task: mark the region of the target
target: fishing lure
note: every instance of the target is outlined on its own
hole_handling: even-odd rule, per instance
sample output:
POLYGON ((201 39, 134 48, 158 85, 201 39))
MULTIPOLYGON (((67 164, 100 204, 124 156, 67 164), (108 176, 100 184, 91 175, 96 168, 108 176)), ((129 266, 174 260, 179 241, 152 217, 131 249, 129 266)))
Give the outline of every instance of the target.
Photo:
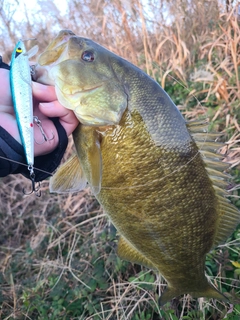
POLYGON ((35 55, 38 50, 38 46, 34 46, 28 53, 23 42, 24 41, 19 41, 14 49, 11 59, 10 72, 10 84, 16 118, 21 139, 24 150, 30 176, 32 183, 32 190, 30 193, 34 192, 38 195, 39 188, 36 188, 35 184, 34 161, 34 127, 32 91, 31 76, 31 68, 29 64, 29 58, 35 55))

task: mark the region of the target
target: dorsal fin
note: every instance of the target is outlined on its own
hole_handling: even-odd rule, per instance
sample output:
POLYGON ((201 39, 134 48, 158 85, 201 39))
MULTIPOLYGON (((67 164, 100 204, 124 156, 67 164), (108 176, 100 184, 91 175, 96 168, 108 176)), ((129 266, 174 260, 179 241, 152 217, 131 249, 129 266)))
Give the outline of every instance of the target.
POLYGON ((204 151, 215 152, 219 149, 225 145, 221 142, 217 141, 217 139, 223 135, 222 133, 215 133, 209 132, 209 125, 208 121, 204 120, 195 120, 191 121, 185 122, 193 138, 201 151, 204 151))
POLYGON ((208 130, 209 124, 207 120, 190 120, 192 121, 187 121, 186 124, 189 130, 190 130, 192 134, 202 132, 208 132, 208 130))
POLYGON ((193 121, 187 122, 187 126, 198 147, 206 166, 206 169, 212 182, 218 201, 218 224, 213 245, 213 248, 222 243, 224 243, 234 230, 240 221, 240 212, 230 201, 227 197, 231 195, 227 190, 227 188, 230 184, 233 177, 225 172, 229 168, 229 164, 220 160, 223 159, 223 155, 217 153, 218 149, 224 146, 224 144, 216 140, 223 134, 219 133, 209 133, 207 130, 207 125, 206 121, 197 120, 193 121))

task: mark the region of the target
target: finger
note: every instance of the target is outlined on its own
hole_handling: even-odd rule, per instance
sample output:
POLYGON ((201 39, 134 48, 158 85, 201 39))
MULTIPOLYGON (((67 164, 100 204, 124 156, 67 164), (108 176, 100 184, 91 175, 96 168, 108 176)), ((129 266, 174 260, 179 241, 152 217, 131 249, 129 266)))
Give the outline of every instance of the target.
POLYGON ((59 120, 61 124, 64 128, 68 136, 72 133, 79 123, 79 121, 71 110, 67 109, 61 105, 58 101, 52 101, 54 102, 44 103, 40 103, 39 106, 40 111, 46 116, 51 117, 59 117, 59 120))
POLYGON ((69 110, 64 107, 55 99, 54 101, 42 103, 39 104, 39 108, 40 110, 45 116, 50 117, 63 117, 70 113, 70 110, 69 110))
POLYGON ((0 91, 0 103, 4 105, 12 105, 12 98, 10 90, 9 79, 9 70, 0 68, 0 78, 1 82, 0 91))
POLYGON ((0 112, 7 113, 12 115, 16 114, 14 112, 14 110, 13 106, 9 105, 6 105, 0 104, 0 112))
POLYGON ((0 112, 0 126, 6 130, 12 137, 20 143, 21 143, 21 141, 20 137, 19 132, 16 121, 15 116, 12 115, 8 113, 3 112, 0 112))
POLYGON ((55 89, 53 86, 49 86, 41 84, 36 82, 32 82, 32 89, 34 98, 40 101, 53 101, 57 99, 55 91, 55 89))
POLYGON ((37 126, 38 125, 34 125, 34 155, 37 156, 47 154, 51 152, 58 146, 59 140, 58 134, 55 126, 53 122, 49 119, 42 119, 41 122, 42 129, 44 132, 45 138, 43 135, 41 131, 37 126))

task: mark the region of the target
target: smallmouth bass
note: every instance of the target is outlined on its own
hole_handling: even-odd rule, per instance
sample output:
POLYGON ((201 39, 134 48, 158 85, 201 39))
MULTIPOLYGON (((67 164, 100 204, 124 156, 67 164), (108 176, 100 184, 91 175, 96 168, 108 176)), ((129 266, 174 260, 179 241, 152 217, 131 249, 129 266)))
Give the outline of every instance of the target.
POLYGON ((214 141, 216 136, 205 131, 206 124, 195 121, 187 123, 165 91, 150 77, 137 67, 91 40, 79 37, 67 30, 62 30, 39 57, 35 77, 37 81, 55 86, 58 99, 65 107, 73 110, 80 122, 73 134, 77 154, 62 166, 53 177, 50 184, 51 190, 57 192, 69 192, 83 189, 88 181, 94 194, 119 232, 118 255, 122 258, 148 267, 160 272, 168 283, 168 287, 161 296, 160 305, 186 292, 194 297, 204 297, 228 300, 208 282, 204 272, 206 255, 211 249, 224 242, 233 231, 240 219, 239 211, 225 197, 229 176, 222 172, 229 166, 220 161, 214 152, 220 145, 214 141))

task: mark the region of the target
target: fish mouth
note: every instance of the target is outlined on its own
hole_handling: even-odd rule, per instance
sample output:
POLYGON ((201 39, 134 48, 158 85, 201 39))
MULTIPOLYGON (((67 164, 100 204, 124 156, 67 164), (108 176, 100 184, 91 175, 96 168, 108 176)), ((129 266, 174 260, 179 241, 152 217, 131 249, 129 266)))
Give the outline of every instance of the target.
POLYGON ((60 91, 65 95, 69 96, 77 94, 91 93, 104 86, 104 81, 99 82, 91 86, 84 85, 80 83, 78 85, 78 83, 74 85, 70 82, 60 76, 55 74, 54 70, 53 69, 49 78, 53 78, 55 83, 55 87, 56 85, 60 91))
POLYGON ((39 83, 47 85, 53 85, 54 87, 55 83, 54 80, 49 77, 49 73, 50 67, 45 66, 43 67, 38 64, 37 64, 33 66, 32 67, 32 80, 39 83))
POLYGON ((99 127, 106 126, 110 126, 118 124, 114 121, 106 120, 100 118, 94 117, 90 115, 82 115, 84 116, 77 115, 78 119, 79 119, 81 124, 88 126, 99 127))
POLYGON ((91 126, 108 126, 115 125, 119 123, 121 117, 121 113, 110 109, 105 110, 100 108, 96 101, 96 108, 92 105, 85 105, 80 102, 85 99, 84 95, 86 94, 86 100, 89 92, 90 96, 91 95, 100 88, 103 87, 103 83, 92 87, 85 88, 80 90, 78 86, 75 90, 73 88, 64 90, 59 86, 56 85, 57 90, 56 91, 59 102, 63 105, 69 109, 73 110, 80 123, 84 125, 91 126))
POLYGON ((96 85, 98 86, 87 88, 80 91, 84 93, 86 92, 90 92, 95 91, 100 88, 103 87, 103 84, 99 84, 101 85, 96 85))
POLYGON ((81 124, 88 126, 99 127, 108 126, 106 127, 118 125, 119 123, 118 115, 112 112, 111 114, 108 114, 108 119, 98 117, 94 115, 85 114, 81 115, 77 113, 76 115, 79 120, 81 124), (110 118, 110 115, 112 115, 112 118, 110 118))
POLYGON ((83 89, 79 88, 79 87, 74 90, 75 89, 69 89, 61 90, 64 95, 71 96, 78 94, 80 95, 86 93, 90 92, 91 93, 95 91, 103 86, 103 84, 100 84, 93 87, 89 87, 88 89, 88 87, 83 89))

